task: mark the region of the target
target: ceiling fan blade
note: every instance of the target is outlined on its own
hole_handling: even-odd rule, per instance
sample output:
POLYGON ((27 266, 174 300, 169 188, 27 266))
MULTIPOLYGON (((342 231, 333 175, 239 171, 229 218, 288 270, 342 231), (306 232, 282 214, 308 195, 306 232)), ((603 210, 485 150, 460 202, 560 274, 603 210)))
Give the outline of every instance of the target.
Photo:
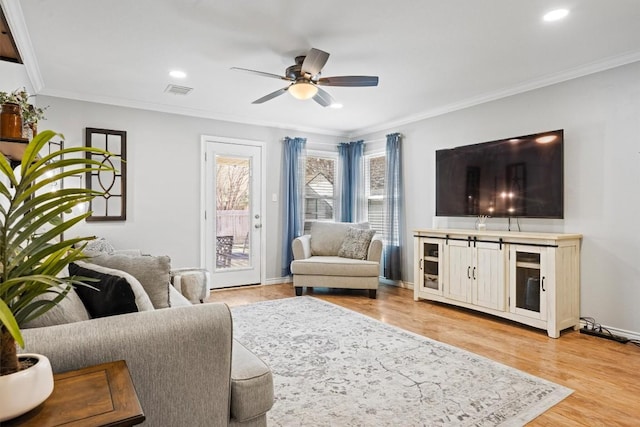
POLYGON ((318 90, 317 94, 313 97, 313 100, 324 107, 327 107, 335 103, 335 101, 331 95, 327 92, 320 88, 317 88, 318 90))
POLYGON ((269 94, 263 97, 252 102, 252 104, 260 104, 272 99, 283 94, 287 91, 289 87, 287 85, 287 87, 280 89, 269 94))
POLYGON ((252 70, 243 68, 235 67, 231 67, 231 70, 238 71, 246 72, 252 74, 283 80, 291 81, 291 79, 284 76, 282 76, 270 73, 252 70))
POLYGON ((333 86, 356 87, 377 86, 379 80, 377 76, 338 76, 336 77, 332 77, 320 78, 317 82, 317 84, 327 86, 333 86))
POLYGON ((303 73, 307 73, 313 76, 317 75, 325 65, 329 57, 329 53, 323 51, 318 49, 312 48, 307 55, 302 63, 301 70, 303 73))

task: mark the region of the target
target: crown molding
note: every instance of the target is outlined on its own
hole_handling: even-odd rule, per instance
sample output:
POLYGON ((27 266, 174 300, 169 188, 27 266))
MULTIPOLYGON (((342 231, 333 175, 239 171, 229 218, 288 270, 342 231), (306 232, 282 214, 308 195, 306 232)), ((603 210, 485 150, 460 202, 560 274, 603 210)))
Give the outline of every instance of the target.
POLYGON ((44 83, 40 71, 31 40, 29 35, 21 6, 19 1, 5 0, 0 0, 8 24, 10 28, 24 65, 31 85, 35 94, 39 94, 44 89, 44 83))
POLYGON ((216 113, 204 110, 155 103, 136 101, 124 98, 112 97, 97 95, 90 95, 68 91, 45 89, 40 94, 42 95, 115 106, 182 115, 192 117, 217 120, 234 123, 279 129, 284 129, 288 131, 311 133, 322 135, 338 137, 347 137, 344 132, 327 129, 292 125, 291 123, 286 123, 264 120, 250 120, 239 116, 216 113))
POLYGON ((544 76, 540 78, 527 81, 521 84, 486 93, 481 95, 422 112, 399 120, 387 122, 373 127, 367 127, 359 129, 350 134, 349 138, 397 128, 420 121, 482 104, 545 87, 604 71, 621 66, 640 61, 640 51, 634 51, 576 67, 557 73, 544 76))

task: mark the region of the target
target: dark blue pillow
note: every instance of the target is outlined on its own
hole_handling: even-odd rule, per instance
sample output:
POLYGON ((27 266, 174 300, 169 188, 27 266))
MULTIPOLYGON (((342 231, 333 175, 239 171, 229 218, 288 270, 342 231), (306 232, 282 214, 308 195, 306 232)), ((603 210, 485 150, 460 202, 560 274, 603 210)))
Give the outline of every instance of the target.
POLYGON ((75 290, 92 319, 93 318, 103 317, 133 312, 137 312, 138 308, 135 302, 135 295, 130 285, 125 278, 117 276, 102 273, 70 263, 69 268, 70 276, 76 276, 94 279, 98 279, 94 281, 85 282, 97 289, 76 285, 75 290))

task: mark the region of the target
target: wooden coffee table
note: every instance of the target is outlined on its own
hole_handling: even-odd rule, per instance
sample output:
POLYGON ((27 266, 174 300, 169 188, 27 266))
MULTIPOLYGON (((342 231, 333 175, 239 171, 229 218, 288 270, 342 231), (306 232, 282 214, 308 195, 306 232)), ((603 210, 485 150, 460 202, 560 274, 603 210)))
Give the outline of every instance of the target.
POLYGON ((54 375, 54 391, 46 401, 31 411, 15 419, 2 423, 3 427, 25 426, 50 427, 63 425, 77 427, 96 427, 100 426, 125 427, 141 424, 145 418, 136 393, 125 361, 121 360, 114 362, 106 363, 82 369, 54 375))

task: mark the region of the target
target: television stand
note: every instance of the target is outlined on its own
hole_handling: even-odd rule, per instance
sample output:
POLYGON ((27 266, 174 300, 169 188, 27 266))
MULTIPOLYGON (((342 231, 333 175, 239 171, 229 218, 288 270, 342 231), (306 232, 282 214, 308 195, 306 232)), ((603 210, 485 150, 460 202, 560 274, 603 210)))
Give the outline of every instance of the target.
POLYGON ((486 313, 545 330, 550 337, 558 339, 561 330, 568 328, 578 329, 580 320, 580 247, 582 234, 541 233, 442 229, 421 229, 414 231, 414 251, 416 258, 414 269, 414 298, 442 302, 486 313))

